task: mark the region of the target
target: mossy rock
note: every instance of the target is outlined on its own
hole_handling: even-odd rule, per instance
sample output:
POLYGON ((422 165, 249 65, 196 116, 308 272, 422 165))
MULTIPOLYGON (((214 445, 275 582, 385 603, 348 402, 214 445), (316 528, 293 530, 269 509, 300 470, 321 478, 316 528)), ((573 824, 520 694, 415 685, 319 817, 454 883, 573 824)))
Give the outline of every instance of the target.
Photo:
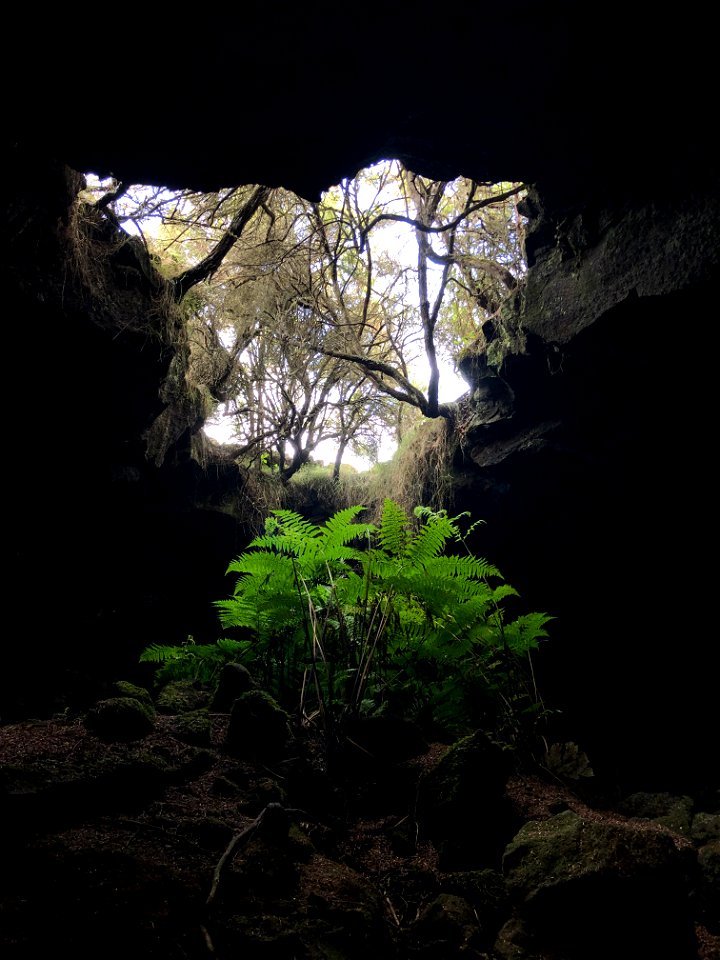
POLYGON ((528 921, 542 949, 554 956, 582 956, 588 960, 600 960, 617 954, 618 943, 627 951, 622 956, 674 957, 689 960, 694 932, 688 907, 687 855, 678 850, 669 834, 639 829, 633 824, 584 818, 570 810, 545 820, 534 820, 524 824, 504 853, 503 870, 511 898, 521 918, 528 921))
POLYGON ((157 712, 168 715, 175 715, 195 711, 209 706, 211 699, 211 693, 204 685, 196 681, 180 680, 167 682, 160 691, 156 699, 157 712))
POLYGON ((226 736, 226 748, 232 753, 250 758, 274 760, 283 755, 291 738, 291 734, 288 715, 269 694, 260 690, 250 690, 234 701, 230 715, 226 736))
POLYGON ((625 799, 619 806, 620 811, 627 816, 652 820, 672 830, 685 835, 689 835, 691 830, 693 806, 693 799, 688 796, 676 796, 666 793, 636 792, 625 799))
POLYGON ((715 935, 720 935, 720 840, 714 840, 700 848, 698 852, 698 863, 700 874, 697 893, 698 904, 700 916, 715 935))
POLYGON ((698 812, 692 820, 691 833, 692 838, 696 845, 702 845, 715 841, 720 841, 720 814, 716 813, 698 812))
POLYGON ((460 871, 443 875, 441 882, 441 890, 461 897, 472 905, 480 928, 483 933, 490 931, 495 934, 497 925, 505 914, 509 899, 505 879, 499 871, 491 869, 460 871))
POLYGON ((416 949, 417 956, 431 960, 442 956, 473 955, 478 946, 479 934, 477 920, 472 906, 463 898, 453 894, 441 893, 434 900, 424 905, 411 929, 411 937, 416 949))
POLYGON ((115 694, 120 697, 127 697, 134 699, 152 709, 153 713, 155 712, 154 702, 151 694, 146 688, 121 680, 114 683, 115 694))
POLYGON ((246 788, 244 799, 239 808, 245 815, 255 817, 266 807, 270 804, 284 804, 287 799, 286 794, 281 785, 275 780, 269 777, 265 777, 254 781, 246 788))
POLYGON ((385 906, 375 884, 349 866, 329 859, 319 854, 313 854, 300 868, 300 888, 313 916, 320 917, 332 925, 340 936, 335 942, 336 948, 352 949, 351 957, 358 955, 355 951, 377 945, 385 930, 385 906))
POLYGON ((153 732, 155 725, 155 710, 133 697, 116 697, 99 701, 88 713, 85 719, 85 727, 101 739, 112 742, 128 742, 141 739, 153 732))
POLYGON ((227 663, 221 670, 216 691, 213 697, 211 708, 214 712, 230 712, 232 705, 236 699, 257 686, 249 671, 244 665, 237 663, 227 663))
POLYGON ((190 745, 199 746, 209 746, 211 742, 212 726, 212 721, 206 709, 201 709, 180 714, 176 717, 173 727, 174 736, 179 740, 190 745))
POLYGON ((452 870, 499 866, 504 848, 518 826, 505 794, 505 787, 512 768, 512 755, 479 731, 460 740, 451 747, 434 768, 424 775, 419 784, 418 801, 418 816, 422 833, 438 847, 441 855, 440 869, 452 870))
POLYGON ((435 767, 426 774, 421 785, 421 799, 427 815, 432 811, 444 818, 450 809, 456 811, 476 810, 479 802, 502 796, 512 768, 511 754, 493 742, 482 732, 478 731, 457 741, 444 755, 435 767))

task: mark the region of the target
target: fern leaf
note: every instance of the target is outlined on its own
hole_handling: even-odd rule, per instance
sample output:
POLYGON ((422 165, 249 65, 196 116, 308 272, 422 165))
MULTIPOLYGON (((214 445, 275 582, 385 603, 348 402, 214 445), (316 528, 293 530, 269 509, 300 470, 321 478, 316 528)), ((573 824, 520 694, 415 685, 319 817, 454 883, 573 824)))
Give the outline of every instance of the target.
POLYGON ((182 646, 172 645, 151 644, 142 651, 139 658, 140 662, 162 663, 169 660, 178 658, 184 648, 182 646))
POLYGON ((378 532, 378 538, 382 549, 392 556, 400 556, 404 551, 409 538, 409 518, 403 509, 391 499, 385 499, 381 515, 381 523, 378 532))
POLYGON ((253 647, 252 641, 244 640, 240 641, 229 638, 219 638, 216 642, 219 649, 227 656, 242 655, 253 647))
MULTIPOLYGON (((259 582, 280 578, 286 581, 292 582, 294 570, 292 559, 286 556, 263 551, 245 552, 229 564, 226 573, 231 572, 248 575, 247 580, 254 579, 259 582)), ((239 583, 245 583, 247 579, 241 579, 239 583)))
POLYGON ((555 618, 543 613, 535 612, 518 617, 511 623, 505 626, 503 631, 505 643, 512 652, 521 655, 526 653, 530 650, 538 648, 540 639, 549 637, 544 625, 555 618))
POLYGON ((310 540, 322 536, 322 528, 318 525, 311 522, 305 519, 299 514, 293 511, 285 509, 277 509, 272 512, 272 517, 276 518, 276 528, 280 534, 287 536, 296 537, 302 540, 310 540))
POLYGON ((406 555, 411 562, 423 565, 433 558, 438 556, 445 547, 447 541, 453 537, 456 531, 451 521, 445 516, 441 514, 432 514, 415 537, 409 542, 406 548, 406 555))
POLYGON ((427 576, 435 579, 448 577, 460 579, 481 581, 491 578, 503 579, 501 573, 495 566, 490 564, 482 558, 475 557, 470 555, 464 556, 449 555, 434 557, 425 562, 425 569, 427 576))
POLYGON ((515 596, 520 596, 514 588, 507 584, 503 584, 493 589, 492 594, 493 603, 500 604, 506 597, 515 596))
POLYGON ((345 545, 360 536, 366 535, 369 529, 374 529, 373 525, 354 523, 355 517, 365 509, 361 504, 338 511, 327 520, 322 529, 322 537, 326 545, 332 543, 345 545))

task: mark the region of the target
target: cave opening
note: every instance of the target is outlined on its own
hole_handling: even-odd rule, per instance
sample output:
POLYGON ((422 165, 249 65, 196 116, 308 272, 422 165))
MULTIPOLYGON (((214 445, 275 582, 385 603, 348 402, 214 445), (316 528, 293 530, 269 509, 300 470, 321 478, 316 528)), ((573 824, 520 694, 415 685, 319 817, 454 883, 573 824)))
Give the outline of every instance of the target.
POLYGON ((287 479, 306 462, 350 465, 361 471, 391 459, 407 431, 423 417, 449 416, 469 387, 457 363, 462 353, 488 341, 498 350, 502 337, 501 309, 507 299, 518 294, 527 269, 524 242, 527 219, 521 207, 528 188, 515 182, 479 182, 463 177, 438 182, 416 173, 398 160, 381 160, 330 188, 313 204, 288 190, 243 186, 207 193, 118 183, 89 173, 78 200, 111 218, 120 231, 140 240, 156 268, 170 283, 191 333, 186 376, 191 387, 204 393, 206 437, 232 446, 245 468, 255 464, 276 469, 287 479))

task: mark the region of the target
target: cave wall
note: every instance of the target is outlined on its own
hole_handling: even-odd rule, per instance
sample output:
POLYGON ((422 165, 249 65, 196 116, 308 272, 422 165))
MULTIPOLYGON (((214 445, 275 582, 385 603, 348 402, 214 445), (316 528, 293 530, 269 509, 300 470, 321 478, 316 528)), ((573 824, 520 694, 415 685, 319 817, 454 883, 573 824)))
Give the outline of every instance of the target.
MULTIPOLYGON (((463 444, 455 464, 460 480, 457 505, 487 520, 475 548, 492 556, 529 605, 558 616, 537 666, 540 684, 549 701, 567 713, 573 735, 582 738, 599 771, 637 784, 717 782, 718 697, 706 637, 713 572, 702 559, 704 538, 713 526, 715 480, 709 465, 708 441, 714 430, 715 351, 706 336, 706 321, 715 316, 720 244, 717 190, 708 189, 608 211, 585 208, 549 231, 540 219, 534 227, 554 240, 538 248, 520 304, 508 305, 508 325, 521 321, 513 347, 499 367, 487 367, 483 357, 467 357, 464 368, 474 387, 463 444), (606 224, 578 242, 578 223, 606 224)), ((557 730, 567 727, 560 715, 557 730)))
POLYGON ((250 181, 285 186, 309 198, 375 159, 397 155, 425 175, 530 182, 527 288, 507 322, 518 333, 513 348, 496 370, 481 357, 467 361, 473 397, 470 429, 457 463, 458 505, 487 520, 477 549, 497 562, 530 605, 558 616, 538 669, 570 735, 583 738, 596 767, 636 783, 717 781, 717 712, 710 601, 714 478, 713 327, 716 312, 718 192, 708 125, 713 87, 710 34, 692 5, 664 14, 610 4, 591 12, 568 3, 459 6, 454 14, 390 6, 379 19, 319 5, 313 13, 294 9, 270 28, 260 5, 212 24, 212 10, 197 15, 208 40, 189 49, 181 25, 143 20, 142 44, 154 53, 155 69, 137 70, 127 62, 133 44, 116 23, 60 24, 34 37, 27 57, 59 80, 40 89, 16 83, 11 60, 5 60, 7 100, 4 287, 13 412, 5 472, 8 599, 0 699, 0 718, 47 711, 95 693, 98 677, 130 669, 145 643, 215 638, 216 625, 209 601, 225 594, 224 568, 244 536, 224 514, 203 508, 225 481, 222 470, 207 475, 189 456, 186 435, 160 466, 147 460, 143 436, 163 408, 160 389, 173 357, 162 339, 142 335, 142 320, 152 314, 152 291, 126 268, 118 296, 141 327, 119 332, 109 309, 75 282, 67 254, 68 211, 82 170, 123 180, 208 190, 250 181), (196 83, 177 85, 177 64, 192 59, 196 83))
POLYGON ((9 320, 5 345, 10 360, 13 404, 11 437, 4 474, 7 620, 0 685, 0 719, 40 715, 89 702, 118 676, 137 676, 139 652, 149 643, 182 643, 189 634, 210 643, 218 636, 217 617, 211 604, 229 593, 224 569, 247 540, 247 532, 218 507, 229 475, 220 465, 208 473, 190 455, 190 429, 181 430, 168 454, 159 464, 149 450, 148 432, 168 408, 165 385, 177 351, 158 305, 157 278, 148 279, 147 267, 133 240, 117 243, 114 234, 87 248, 88 237, 78 237, 71 210, 83 178, 56 158, 15 147, 5 155, 14 189, 7 199, 5 221, 8 239, 4 287, 9 320))

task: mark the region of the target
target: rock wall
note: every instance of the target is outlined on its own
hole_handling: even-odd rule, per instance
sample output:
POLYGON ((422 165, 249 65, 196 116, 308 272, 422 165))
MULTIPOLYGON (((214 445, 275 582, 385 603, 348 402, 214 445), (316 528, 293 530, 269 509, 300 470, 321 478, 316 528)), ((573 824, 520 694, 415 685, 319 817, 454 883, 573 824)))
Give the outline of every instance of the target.
POLYGON ((225 494, 226 482, 222 463, 208 475, 189 454, 196 418, 177 415, 170 451, 158 463, 150 447, 150 432, 174 404, 166 383, 178 356, 177 331, 169 330, 159 282, 132 241, 89 234, 79 235, 72 209, 82 178, 59 161, 16 148, 7 154, 14 191, 7 197, 5 281, 6 341, 13 406, 5 464, 6 626, 0 686, 0 718, 42 715, 92 697, 104 682, 136 671, 138 652, 150 642, 182 643, 190 633, 214 642, 219 625, 211 601, 226 595, 225 567, 247 536, 233 519, 210 506, 225 494))
POLYGON ((556 226, 539 220, 530 236, 553 238, 535 246, 526 289, 506 317, 508 353, 495 367, 477 357, 467 357, 463 366, 474 391, 456 464, 461 479, 457 505, 487 519, 477 550, 493 557, 530 605, 558 615, 539 665, 542 690, 571 719, 600 772, 653 782, 671 772, 679 780, 718 782, 714 744, 718 733, 717 697, 708 641, 713 572, 703 559, 713 524, 715 483, 708 442, 714 431, 715 358, 710 335, 718 278, 718 192, 710 190, 613 211, 582 209, 556 226))

